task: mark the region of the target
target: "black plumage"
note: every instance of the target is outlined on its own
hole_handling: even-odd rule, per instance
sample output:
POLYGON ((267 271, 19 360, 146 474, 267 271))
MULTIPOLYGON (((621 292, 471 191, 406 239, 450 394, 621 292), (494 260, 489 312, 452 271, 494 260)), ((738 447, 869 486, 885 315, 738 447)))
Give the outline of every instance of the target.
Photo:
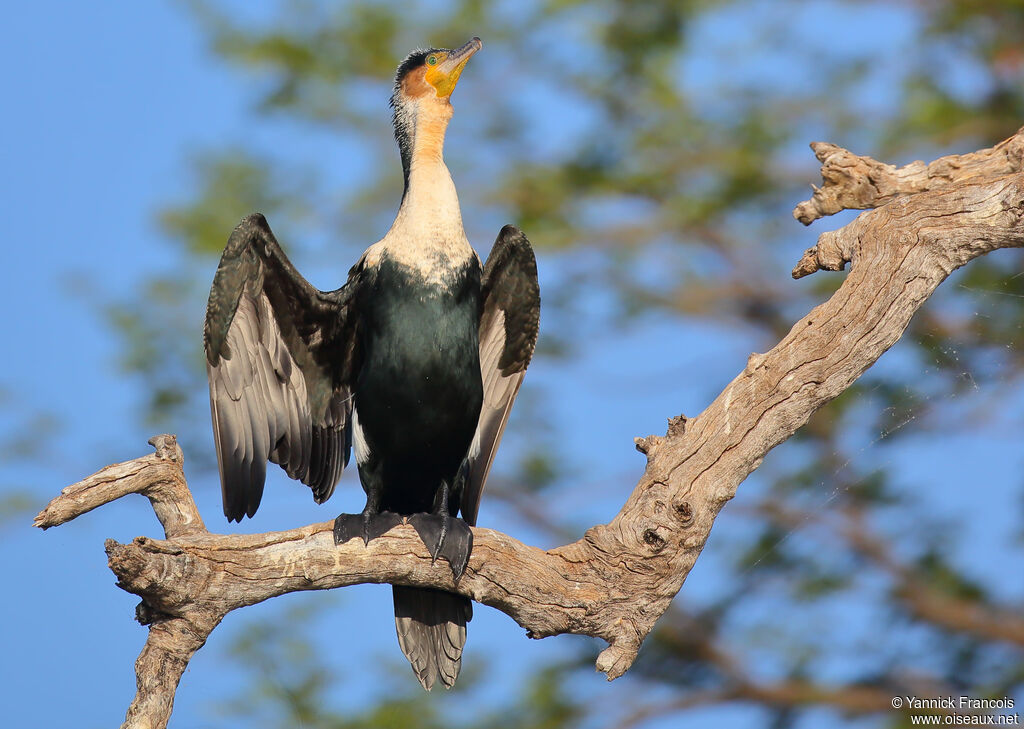
POLYGON ((285 256, 261 213, 246 217, 231 234, 211 288, 204 331, 212 413, 225 516, 231 521, 254 515, 261 500, 267 459, 282 466, 289 476, 309 485, 318 504, 329 498, 348 461, 351 443, 352 380, 359 347, 353 334, 354 317, 350 316, 352 287, 347 286, 334 292, 320 292, 306 282, 285 256))
POLYGON ((466 491, 461 502, 462 517, 470 524, 475 525, 482 491, 516 396, 533 353, 539 329, 539 308, 540 296, 535 257, 526 236, 514 226, 506 225, 500 232, 484 268, 481 290, 479 335, 484 397, 475 437, 480 448, 468 460, 469 472, 466 491))
MULTIPOLYGON (((479 505, 484 484, 536 341, 539 321, 539 291, 535 259, 526 237, 511 225, 502 229, 484 267, 466 241, 454 187, 441 158, 444 130, 452 112, 448 98, 466 61, 481 45, 477 39, 454 51, 435 49, 414 53, 399 68, 392 105, 407 182, 402 204, 391 231, 360 258, 343 287, 333 292, 316 291, 291 265, 261 214, 247 216, 231 234, 213 282, 204 330, 213 420, 225 513, 230 521, 255 514, 262 494, 267 460, 280 464, 288 475, 310 485, 317 503, 329 498, 354 448, 367 503, 361 515, 342 514, 336 521, 335 538, 339 543, 357 535, 367 541, 408 517, 433 555, 449 560, 457 580, 468 561, 479 505)), ((428 689, 438 680, 450 687, 458 674, 471 606, 469 599, 441 591, 394 587, 395 617, 400 644, 422 684, 428 689)))

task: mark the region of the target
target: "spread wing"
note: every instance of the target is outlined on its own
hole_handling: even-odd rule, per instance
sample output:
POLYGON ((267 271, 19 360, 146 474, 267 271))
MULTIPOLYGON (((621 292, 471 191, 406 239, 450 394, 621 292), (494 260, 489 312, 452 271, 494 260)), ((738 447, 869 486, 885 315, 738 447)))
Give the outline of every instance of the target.
POLYGON ((484 267, 481 287, 480 354, 484 398, 477 429, 469 457, 469 475, 462 501, 462 515, 469 524, 475 524, 482 490, 502 436, 512 406, 534 351, 539 327, 540 297, 535 256, 529 242, 523 233, 513 226, 507 225, 500 232, 484 267))
POLYGON ((225 515, 231 521, 254 515, 261 501, 268 459, 282 467, 288 475, 310 486, 318 503, 329 498, 348 460, 351 442, 351 387, 357 354, 350 303, 360 278, 355 271, 345 286, 334 292, 320 292, 309 284, 287 259, 262 215, 255 214, 243 219, 231 234, 214 279, 207 308, 204 335, 213 424, 225 515))

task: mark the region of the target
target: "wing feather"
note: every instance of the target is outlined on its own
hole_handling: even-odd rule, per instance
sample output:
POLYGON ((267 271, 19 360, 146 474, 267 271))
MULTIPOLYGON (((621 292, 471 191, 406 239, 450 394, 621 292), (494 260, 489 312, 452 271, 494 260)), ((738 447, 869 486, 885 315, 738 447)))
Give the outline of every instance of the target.
POLYGON ((230 236, 211 289, 204 332, 213 422, 225 513, 230 521, 254 514, 261 500, 268 460, 280 465, 288 475, 309 485, 318 503, 329 497, 342 473, 350 440, 351 387, 356 363, 355 317, 350 314, 352 295, 359 283, 359 271, 354 271, 345 287, 334 292, 318 292, 293 268, 260 214, 245 218, 230 236))
POLYGON ((484 396, 476 433, 469 454, 469 475, 461 506, 463 516, 469 524, 475 524, 484 485, 506 425, 513 404, 534 351, 539 327, 540 297, 535 256, 528 240, 516 227, 508 225, 501 230, 484 267, 481 289, 480 357, 484 396))

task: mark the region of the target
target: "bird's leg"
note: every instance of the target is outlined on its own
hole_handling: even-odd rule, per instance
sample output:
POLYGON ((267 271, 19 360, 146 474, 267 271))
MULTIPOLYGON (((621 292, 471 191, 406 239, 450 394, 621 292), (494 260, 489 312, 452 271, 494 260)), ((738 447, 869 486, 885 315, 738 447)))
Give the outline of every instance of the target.
POLYGON ((361 472, 361 477, 365 476, 364 483, 372 484, 367 490, 367 502, 361 514, 341 514, 336 518, 333 531, 335 544, 340 545, 355 537, 362 537, 365 546, 370 540, 385 533, 395 526, 402 524, 402 517, 393 511, 380 511, 382 488, 379 487, 379 480, 361 472))
POLYGON ((432 514, 421 513, 410 516, 408 520, 414 527, 430 553, 433 561, 443 556, 449 563, 456 582, 465 571, 473 544, 473 533, 464 520, 451 516, 449 512, 450 487, 447 481, 443 481, 436 494, 432 514))

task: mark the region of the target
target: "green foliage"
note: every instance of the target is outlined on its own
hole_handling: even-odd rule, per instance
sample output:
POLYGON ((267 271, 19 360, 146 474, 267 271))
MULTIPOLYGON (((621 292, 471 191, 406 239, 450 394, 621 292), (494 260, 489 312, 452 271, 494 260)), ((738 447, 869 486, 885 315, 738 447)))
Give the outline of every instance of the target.
POLYGON ((188 253, 219 256, 226 241, 225 231, 230 232, 242 217, 254 211, 261 211, 268 215, 286 215, 293 219, 308 215, 308 207, 303 201, 313 186, 295 180, 296 175, 279 168, 271 173, 269 160, 248 153, 240 148, 220 153, 213 157, 200 157, 195 160, 195 176, 201 187, 194 199, 182 205, 166 208, 158 216, 161 227, 170 237, 185 244, 188 253))
MULTIPOLYGON (((426 694, 411 680, 408 666, 395 664, 395 673, 368 680, 380 672, 372 666, 387 662, 375 656, 360 656, 347 647, 340 648, 345 659, 342 670, 326 662, 324 636, 330 625, 337 625, 339 601, 331 595, 319 595, 259 620, 251 620, 232 642, 228 653, 246 675, 246 689, 215 708, 219 716, 244 721, 246 726, 279 729, 405 729, 573 729, 584 712, 566 690, 563 666, 542 667, 523 687, 521 696, 510 692, 499 705, 482 710, 469 720, 453 720, 443 708, 457 704, 480 703, 478 672, 464 671, 455 689, 426 694), (373 683, 388 699, 355 706, 339 707, 339 695, 352 704, 354 697, 343 692, 352 682, 373 683)), ((338 636, 333 645, 345 645, 344 636, 338 636)))
POLYGON ((23 414, 16 431, 4 435, 0 442, 0 461, 7 462, 18 460, 24 461, 41 457, 46 448, 46 444, 60 431, 61 421, 55 413, 47 411, 37 411, 23 414))
POLYGON ((987 598, 984 588, 973 580, 967 578, 951 564, 944 555, 933 549, 927 552, 918 559, 916 564, 918 575, 922 577, 935 588, 949 594, 953 597, 979 601, 987 598))
POLYGON ((552 454, 539 451, 533 451, 525 456, 520 463, 520 473, 522 488, 535 492, 552 484, 558 476, 557 462, 552 454))
MULTIPOLYGON (((8 466, 15 464, 31 464, 42 460, 50 454, 50 447, 61 430, 61 421, 57 414, 29 406, 25 401, 22 393, 17 393, 0 385, 0 413, 13 425, 0 434, 0 461, 8 466)), ((0 485, 0 535, 8 528, 25 527, 33 514, 39 511, 42 506, 39 496, 26 483, 20 482, 13 475, 7 475, 0 485)))
POLYGON ((1024 60, 1020 40, 1024 35, 1024 7, 1016 0, 976 3, 969 0, 944 0, 933 4, 923 16, 924 32, 929 40, 926 53, 920 53, 915 60, 915 69, 907 81, 902 115, 887 133, 888 146, 895 148, 904 143, 899 140, 931 138, 941 143, 963 140, 983 143, 997 141, 1019 126, 1024 118, 1024 60), (946 72, 954 63, 974 76, 971 84, 955 84, 956 74, 946 72))
POLYGON ((0 487, 0 535, 6 528, 16 525, 23 525, 33 513, 39 510, 40 506, 38 498, 29 489, 0 487))

